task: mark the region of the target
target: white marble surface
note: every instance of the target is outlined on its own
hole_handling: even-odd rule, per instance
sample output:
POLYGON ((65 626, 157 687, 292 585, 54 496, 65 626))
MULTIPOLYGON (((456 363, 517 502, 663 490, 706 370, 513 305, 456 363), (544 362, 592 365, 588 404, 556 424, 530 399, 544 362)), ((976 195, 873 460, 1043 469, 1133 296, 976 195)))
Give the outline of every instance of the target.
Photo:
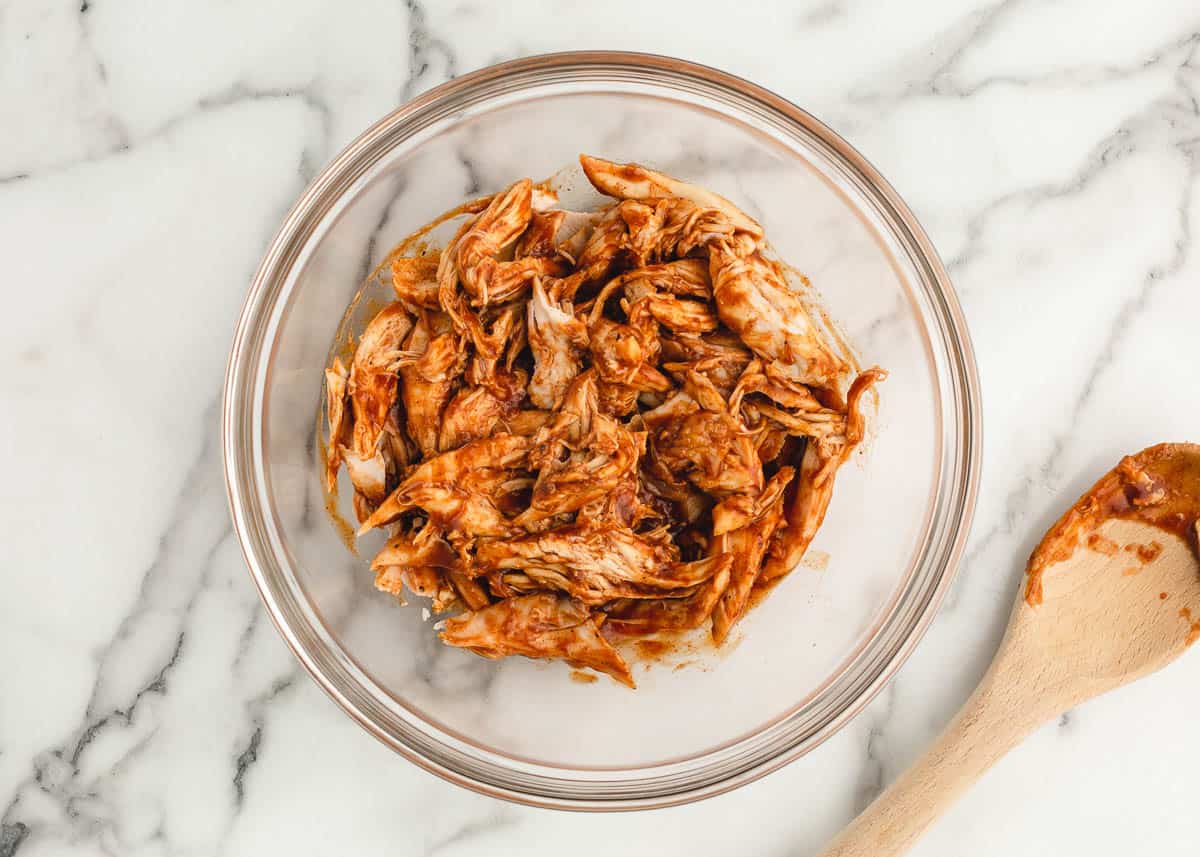
MULTIPOLYGON (((0 0, 0 242, 5 300, 0 433, 9 463, 0 526, 0 855, 373 854, 809 855, 921 749, 967 695, 996 645, 1025 554, 1059 509, 1122 453, 1159 440, 1200 439, 1194 368, 1200 353, 1200 194, 1200 11, 1190 2, 749 3, 521 3, 299 0, 234 4, 209 0, 0 0), (985 393, 985 477, 969 553, 952 594, 916 655, 862 716, 816 752, 749 788, 697 805, 653 813, 591 817, 521 808, 480 797, 434 779, 374 743, 304 677, 264 616, 230 531, 219 464, 218 403, 229 338, 251 272, 283 213, 320 166, 366 125, 413 94, 474 67, 529 53, 591 46, 671 53, 722 67, 773 88, 822 117, 877 164, 912 205, 948 262, 973 330, 985 393)), ((915 849, 916 856, 1196 854, 1194 775, 1200 767, 1200 655, 1190 655, 1155 678, 1074 711, 1004 759, 915 849)))

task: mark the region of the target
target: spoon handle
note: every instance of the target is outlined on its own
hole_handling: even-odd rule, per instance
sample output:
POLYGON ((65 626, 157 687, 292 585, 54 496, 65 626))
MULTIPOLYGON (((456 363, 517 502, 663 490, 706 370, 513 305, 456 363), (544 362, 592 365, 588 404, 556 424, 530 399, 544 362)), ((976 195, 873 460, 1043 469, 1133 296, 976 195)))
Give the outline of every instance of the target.
POLYGON ((988 769, 1023 738, 1057 713, 1054 701, 1027 692, 1028 684, 1013 681, 1015 669, 1005 665, 1011 661, 1002 657, 997 660, 969 700, 925 754, 894 782, 821 852, 821 857, 891 857, 905 853, 937 818, 988 769))

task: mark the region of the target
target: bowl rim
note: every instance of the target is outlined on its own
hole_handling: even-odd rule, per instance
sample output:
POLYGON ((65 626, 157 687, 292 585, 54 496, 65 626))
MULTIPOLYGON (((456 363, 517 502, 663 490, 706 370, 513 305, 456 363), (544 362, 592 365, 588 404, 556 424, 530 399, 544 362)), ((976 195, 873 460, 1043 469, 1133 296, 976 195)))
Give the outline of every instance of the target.
MULTIPOLYGON (((538 54, 485 67, 435 86, 386 114, 341 150, 315 177, 293 205, 264 252, 238 318, 225 375, 222 416, 223 461, 230 514, 242 554, 270 618, 291 651, 320 688, 369 734, 426 771, 479 793, 530 806, 593 811, 621 811, 678 805, 721 794, 759 779, 817 748, 858 715, 893 678, 925 635, 956 576, 974 516, 981 472, 982 416, 978 371, 966 320, 948 274, 930 239, 902 198, 871 163, 834 131, 803 109, 774 92, 730 73, 683 59, 648 53, 597 50, 538 54), (864 181, 915 248, 939 304, 935 309, 946 324, 957 363, 949 368, 958 383, 961 445, 954 469, 958 472, 957 527, 950 533, 940 573, 911 628, 873 679, 813 734, 748 766, 700 786, 658 793, 618 796, 563 797, 491 783, 438 761, 386 731, 346 695, 312 657, 286 615, 257 555, 259 547, 270 543, 248 513, 242 484, 255 461, 245 450, 250 427, 257 425, 252 384, 257 369, 249 360, 272 326, 263 314, 275 305, 262 299, 278 270, 290 271, 289 246, 309 210, 337 181, 373 142, 414 115, 502 78, 574 69, 670 74, 733 93, 804 130, 830 149, 864 181)), ((872 641, 881 629, 878 623, 866 640, 872 641)), ((546 766, 562 775, 570 769, 546 766)), ((254 484, 261 484, 261 473, 253 473, 254 484)))

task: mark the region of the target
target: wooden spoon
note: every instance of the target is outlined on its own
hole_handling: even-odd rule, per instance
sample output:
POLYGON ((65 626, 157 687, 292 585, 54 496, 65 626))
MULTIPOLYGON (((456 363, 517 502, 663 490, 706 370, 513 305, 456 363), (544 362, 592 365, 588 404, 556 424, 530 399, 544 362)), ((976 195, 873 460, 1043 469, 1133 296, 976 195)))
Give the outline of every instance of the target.
POLYGON ((1200 563, 1197 559, 1200 518, 1200 445, 1162 444, 1128 457, 1103 477, 1049 530, 1029 560, 1026 577, 995 660, 972 696, 930 749, 821 852, 826 857, 887 857, 905 852, 937 817, 992 765, 1034 729, 1087 700, 1163 668, 1184 652, 1200 635, 1200 563))

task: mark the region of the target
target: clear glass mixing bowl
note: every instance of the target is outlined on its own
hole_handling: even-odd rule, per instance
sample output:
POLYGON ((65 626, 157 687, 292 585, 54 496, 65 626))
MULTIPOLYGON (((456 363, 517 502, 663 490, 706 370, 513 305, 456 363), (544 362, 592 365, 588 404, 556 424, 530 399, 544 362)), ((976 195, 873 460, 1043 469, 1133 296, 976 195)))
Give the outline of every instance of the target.
POLYGON ((236 332, 225 389, 225 461, 233 519, 249 566, 273 621, 305 667, 336 702, 374 736, 433 773, 491 795, 538 805, 584 809, 637 809, 695 800, 746 783, 816 747, 857 713, 896 671, 926 629, 953 575, 973 512, 981 440, 977 377, 963 316, 936 252, 904 203, 865 159, 813 117, 767 90, 718 71, 665 57, 602 52, 539 56, 484 69, 431 90, 382 119, 333 160, 289 212, 255 276, 236 332), (582 153, 647 163, 725 194, 763 223, 778 254, 809 276, 821 299, 863 359, 890 370, 866 449, 840 473, 833 503, 811 553, 829 559, 825 568, 801 567, 742 621, 740 642, 690 668, 640 667, 636 692, 609 681, 575 684, 563 666, 512 658, 497 663, 442 646, 416 604, 403 608, 373 590, 367 549, 352 557, 322 507, 315 420, 322 394, 322 372, 340 317, 361 282, 400 237, 466 198, 501 188, 519 176, 546 177, 582 153))

